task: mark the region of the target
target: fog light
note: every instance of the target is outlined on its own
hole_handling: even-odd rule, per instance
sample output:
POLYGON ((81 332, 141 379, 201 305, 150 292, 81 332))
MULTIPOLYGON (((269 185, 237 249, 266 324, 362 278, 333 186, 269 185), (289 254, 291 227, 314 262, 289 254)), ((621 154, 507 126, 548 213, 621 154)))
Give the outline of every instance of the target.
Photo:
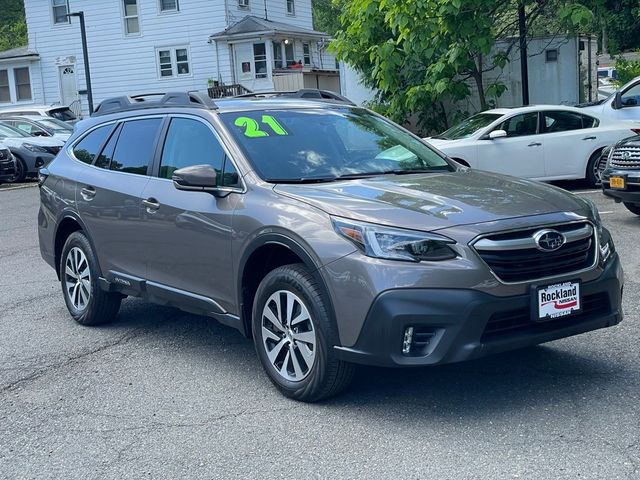
POLYGON ((409 327, 405 329, 402 349, 402 353, 406 355, 410 353, 413 337, 414 328, 413 327, 409 327))

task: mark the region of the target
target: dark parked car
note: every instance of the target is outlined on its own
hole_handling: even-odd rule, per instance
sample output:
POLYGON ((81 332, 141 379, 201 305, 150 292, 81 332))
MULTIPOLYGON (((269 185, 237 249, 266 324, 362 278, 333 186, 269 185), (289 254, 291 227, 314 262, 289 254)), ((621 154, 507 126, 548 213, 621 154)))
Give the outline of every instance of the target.
POLYGON ((61 140, 50 137, 43 137, 31 136, 23 131, 11 126, 0 123, 0 142, 10 149, 16 161, 16 172, 10 181, 13 182, 21 182, 28 176, 35 176, 39 168, 53 159, 65 143, 61 140))
POLYGON ((606 167, 602 174, 602 186, 604 194, 612 198, 617 202, 622 202, 628 210, 637 215, 640 215, 640 135, 630 137, 626 138, 607 150, 607 162, 606 167))
POLYGON ((102 103, 92 118, 79 124, 61 153, 40 173, 41 203, 38 219, 41 256, 57 271, 70 315, 82 325, 96 325, 114 320, 124 296, 131 295, 213 317, 253 338, 258 357, 271 381, 288 397, 311 402, 335 394, 349 383, 356 363, 392 366, 420 366, 462 361, 615 325, 622 320, 623 271, 609 232, 602 225, 595 204, 550 185, 463 168, 414 135, 374 113, 344 101, 284 97, 212 100, 195 94, 175 93, 159 98, 115 98, 102 103))
POLYGON ((16 170, 15 159, 8 148, 5 147, 0 144, 0 184, 12 181, 16 174, 16 170))

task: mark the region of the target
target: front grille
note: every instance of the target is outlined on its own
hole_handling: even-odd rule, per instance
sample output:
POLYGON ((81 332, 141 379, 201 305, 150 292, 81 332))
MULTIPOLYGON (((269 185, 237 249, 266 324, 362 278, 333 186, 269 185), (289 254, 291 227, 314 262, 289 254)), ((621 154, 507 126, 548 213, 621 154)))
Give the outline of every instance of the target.
POLYGON ((486 326, 481 339, 484 343, 515 335, 544 333, 577 324, 600 315, 607 315, 610 311, 609 296, 604 292, 588 295, 582 298, 581 311, 575 314, 544 322, 537 322, 532 319, 532 311, 529 307, 497 313, 491 316, 486 326))
POLYGON ((0 161, 5 160, 9 158, 9 150, 5 149, 0 149, 0 161))
POLYGON ((14 162, 5 160, 4 161, 0 160, 0 175, 13 175, 16 173, 15 170, 14 162))
POLYGON ((557 225, 549 228, 563 234, 567 239, 566 243, 556 251, 542 251, 537 248, 533 237, 538 232, 547 228, 542 227, 488 236, 474 243, 474 247, 482 259, 502 282, 524 282, 538 279, 563 275, 587 269, 595 263, 596 255, 596 248, 594 235, 592 226, 585 222, 571 224, 557 225))
POLYGON ((615 148, 610 160, 609 164, 612 168, 623 169, 636 169, 640 168, 640 146, 623 145, 615 148))

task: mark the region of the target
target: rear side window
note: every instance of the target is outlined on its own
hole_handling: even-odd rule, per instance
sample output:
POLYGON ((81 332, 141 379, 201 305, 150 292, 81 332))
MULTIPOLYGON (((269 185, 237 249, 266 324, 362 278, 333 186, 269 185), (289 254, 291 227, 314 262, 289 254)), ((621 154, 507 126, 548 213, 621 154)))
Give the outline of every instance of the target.
POLYGON ((114 126, 115 125, 107 125, 98 128, 92 131, 73 147, 73 153, 76 159, 87 164, 92 164, 108 137, 114 126))
POLYGON ((172 118, 166 138, 162 155, 159 178, 171 179, 174 171, 185 167, 197 165, 210 165, 216 170, 219 180, 221 176, 225 153, 217 138, 208 126, 197 120, 182 118, 172 118))
POLYGON ((543 113, 544 122, 543 120, 544 133, 564 132, 565 131, 578 130, 584 128, 588 128, 592 126, 593 120, 589 126, 583 126, 583 119, 585 116, 577 113, 565 111, 547 111, 543 113))
POLYGON ((73 112, 68 108, 64 108, 62 109, 54 109, 49 111, 49 115, 52 117, 62 121, 73 121, 78 119, 73 112))
POLYGON ((127 173, 146 175, 148 166, 152 159, 155 151, 158 133, 162 122, 162 118, 149 118, 151 119, 135 120, 129 121, 124 123, 121 129, 112 159, 110 163, 110 169, 127 173))

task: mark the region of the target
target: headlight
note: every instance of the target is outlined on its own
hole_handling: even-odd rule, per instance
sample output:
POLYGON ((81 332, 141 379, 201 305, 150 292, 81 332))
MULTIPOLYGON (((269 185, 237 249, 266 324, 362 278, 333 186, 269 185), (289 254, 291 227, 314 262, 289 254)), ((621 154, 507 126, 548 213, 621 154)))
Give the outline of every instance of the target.
POLYGON ((47 151, 46 149, 40 146, 32 144, 27 143, 23 143, 25 144, 22 144, 22 147, 32 152, 41 152, 46 153, 47 151))
POLYGON ((615 246, 612 238, 609 231, 605 228, 601 228, 600 232, 600 246, 599 244, 600 252, 600 263, 605 264, 610 257, 615 253, 615 246))
POLYGON ((455 241, 440 235, 409 230, 392 228, 345 219, 337 218, 332 218, 333 225, 337 233, 352 242, 368 256, 378 258, 416 262, 425 261, 438 261, 449 260, 457 257, 456 252, 450 247, 455 241))

